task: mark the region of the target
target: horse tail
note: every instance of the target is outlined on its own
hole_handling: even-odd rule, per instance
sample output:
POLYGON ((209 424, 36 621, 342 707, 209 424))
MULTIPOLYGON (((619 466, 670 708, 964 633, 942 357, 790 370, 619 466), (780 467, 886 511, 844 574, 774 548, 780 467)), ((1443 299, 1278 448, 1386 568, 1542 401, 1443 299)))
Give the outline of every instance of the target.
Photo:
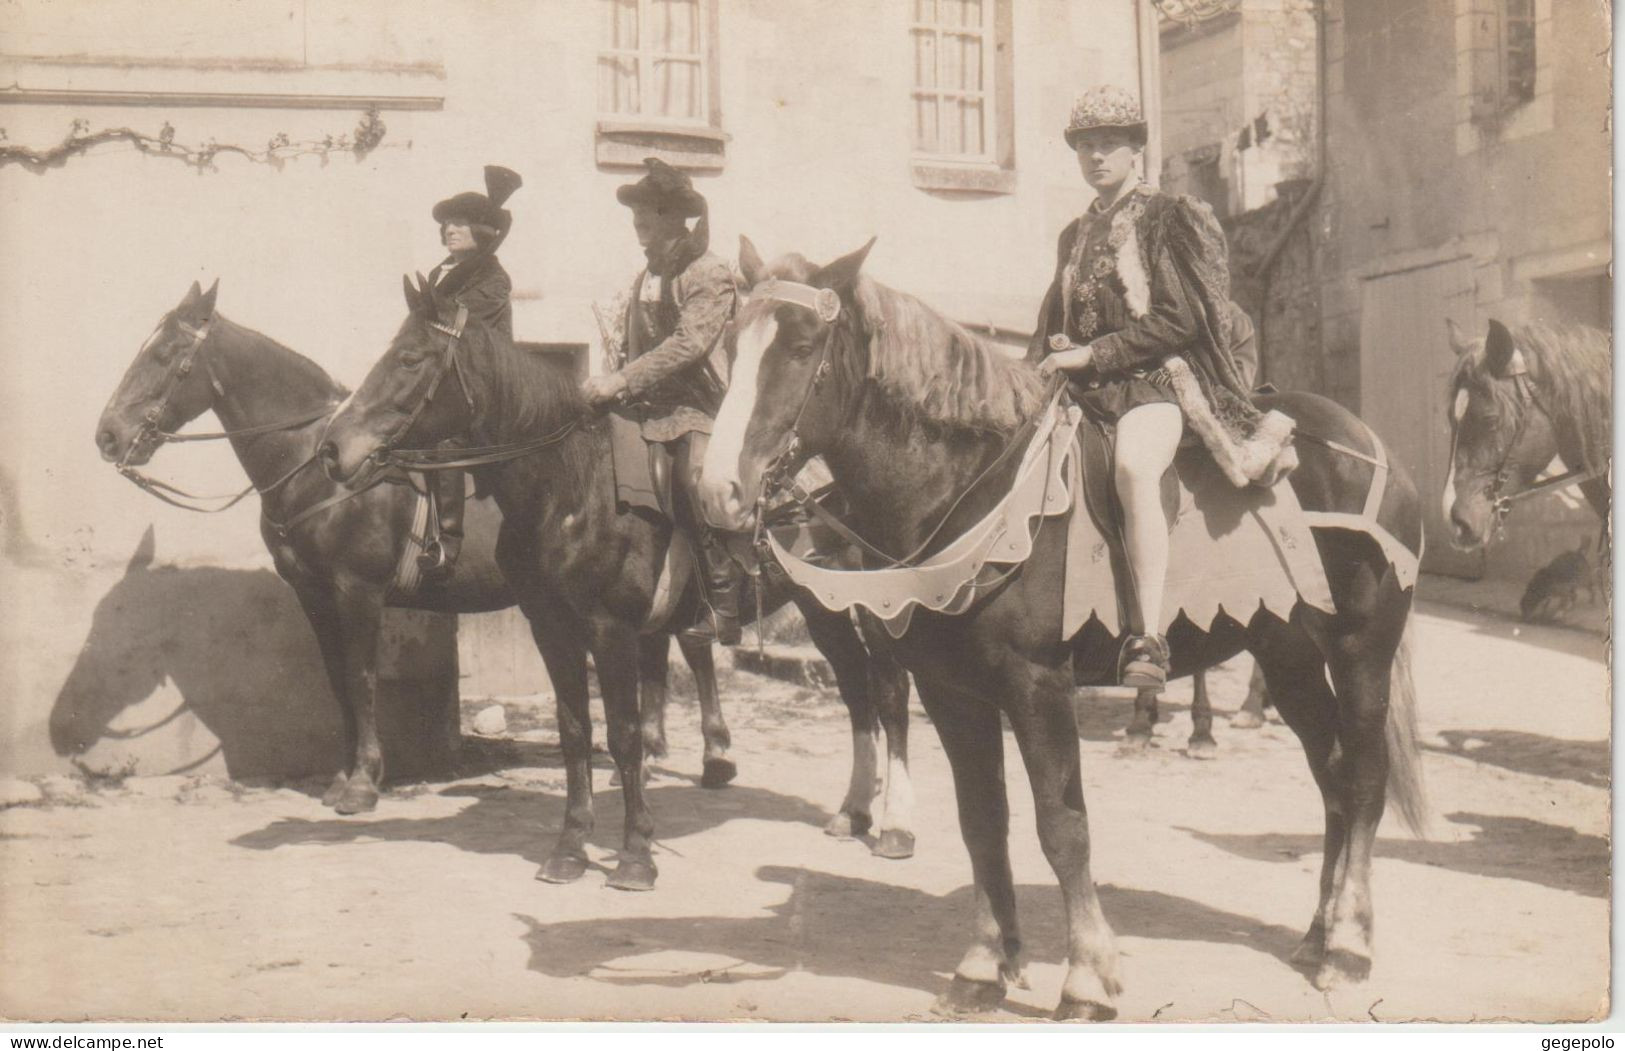
POLYGON ((1416 697, 1411 669, 1411 626, 1407 624, 1392 663, 1389 704, 1385 730, 1389 761, 1387 796, 1390 807, 1396 809, 1407 828, 1420 839, 1430 838, 1431 809, 1428 803, 1418 738, 1416 697))

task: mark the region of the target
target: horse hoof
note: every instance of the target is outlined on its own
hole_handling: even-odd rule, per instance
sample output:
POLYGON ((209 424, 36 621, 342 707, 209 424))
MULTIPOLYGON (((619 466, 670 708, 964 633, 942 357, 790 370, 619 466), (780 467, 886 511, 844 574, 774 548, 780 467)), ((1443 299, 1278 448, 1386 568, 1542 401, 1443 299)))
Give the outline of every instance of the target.
POLYGON ((700 783, 702 788, 711 789, 719 789, 731 783, 737 775, 737 766, 732 760, 725 758, 711 758, 704 761, 702 776, 700 783))
POLYGON ((614 889, 626 891, 650 891, 654 889, 658 870, 652 861, 637 859, 623 859, 619 863, 607 882, 607 886, 614 889))
POLYGON ((1264 719, 1261 714, 1245 710, 1241 710, 1232 715, 1229 720, 1229 726, 1234 729, 1258 729, 1264 725, 1264 719))
POLYGON ((1152 740, 1151 736, 1130 735, 1120 742, 1115 752, 1116 756, 1125 758, 1142 756, 1151 750, 1152 740))
POLYGON ((556 854, 549 857, 536 874, 535 878, 539 881, 555 884, 567 884, 575 882, 583 875, 587 867, 587 861, 585 857, 567 854, 556 854))
POLYGON ((998 1007, 1006 996, 1006 986, 1001 983, 975 980, 964 978, 956 974, 951 981, 947 990, 937 999, 932 1009, 934 1014, 951 1017, 985 1013, 998 1007))
POLYGON ((347 773, 341 772, 336 776, 321 798, 322 805, 331 808, 335 807, 343 795, 348 785, 349 777, 347 773))
POLYGON ((1311 933, 1304 938, 1289 957, 1290 964, 1299 970, 1310 971, 1317 969, 1325 958, 1324 938, 1311 933))
POLYGON ((913 856, 915 849, 915 836, 910 832, 900 829, 886 829, 881 831, 871 851, 874 856, 895 860, 907 859, 913 856))
POLYGON ((854 838, 865 834, 872 828, 872 816, 866 813, 855 813, 843 811, 834 816, 825 826, 825 834, 832 837, 846 839, 854 838))
POLYGON ((1211 739, 1200 740, 1192 738, 1187 744, 1186 753, 1188 758, 1199 760, 1212 760, 1217 758, 1217 746, 1215 741, 1211 739))
POLYGON ((1063 997, 1051 1016, 1054 1021, 1109 1021, 1117 1017, 1118 1012, 1114 1005, 1090 1000, 1074 1000, 1063 997))
POLYGON ((1322 961, 1312 980, 1318 990, 1327 991, 1344 986, 1363 983, 1368 979, 1372 963, 1368 957, 1344 950, 1332 950, 1322 961))
POLYGON ((379 798, 378 790, 369 785, 352 781, 345 788, 333 806, 333 810, 342 815, 351 815, 370 812, 376 809, 379 798))

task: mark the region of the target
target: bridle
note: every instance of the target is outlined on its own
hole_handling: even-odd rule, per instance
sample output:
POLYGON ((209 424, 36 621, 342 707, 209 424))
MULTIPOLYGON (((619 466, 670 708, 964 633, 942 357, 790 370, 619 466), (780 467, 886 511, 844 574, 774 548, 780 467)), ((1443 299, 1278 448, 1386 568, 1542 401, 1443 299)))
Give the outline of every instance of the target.
MULTIPOLYGON (((1519 409, 1519 418, 1510 440, 1503 449, 1498 465, 1485 484, 1484 492, 1491 505, 1493 535, 1500 538, 1505 532, 1505 522, 1515 502, 1597 478, 1604 472, 1600 469, 1573 470, 1510 493, 1506 492, 1519 466, 1529 467, 1515 459, 1533 412, 1538 412, 1554 423, 1556 418, 1542 402, 1527 369, 1521 350, 1514 350, 1503 377, 1512 379, 1519 409)), ((1452 414, 1452 432, 1449 463, 1454 467, 1460 438, 1460 428, 1470 396, 1465 387, 1460 387, 1452 414)))
MULTIPOLYGON (((916 564, 927 552, 966 499, 1018 451, 1025 448, 1028 439, 1046 413, 1039 412, 1014 431, 999 454, 961 491, 915 549, 902 557, 892 555, 875 546, 821 504, 818 493, 808 493, 795 478, 811 455, 801 434, 802 422, 815 394, 833 371, 833 349, 843 304, 837 292, 772 277, 751 290, 750 297, 802 306, 811 310, 828 326, 828 332, 792 423, 785 448, 764 467, 756 507, 755 543, 759 551, 765 548, 763 537, 769 501, 780 494, 887 568, 906 567, 916 564)), ((1064 376, 1058 376, 1046 400, 1054 402, 1065 388, 1064 376)))
POLYGON ((581 424, 583 417, 578 415, 548 434, 525 440, 484 446, 413 449, 397 448, 430 405, 448 374, 455 374, 469 413, 471 433, 481 419, 459 351, 468 319, 468 308, 460 305, 450 326, 432 318, 426 324, 446 337, 443 349, 413 409, 371 454, 370 458, 378 467, 427 472, 463 469, 511 461, 534 453, 563 441, 581 424))
MULTIPOLYGON (((163 444, 233 439, 296 429, 325 418, 332 410, 331 404, 291 418, 234 430, 187 434, 180 434, 162 430, 159 424, 181 384, 191 373, 211 331, 212 319, 196 327, 176 318, 175 325, 191 340, 167 371, 158 399, 144 414, 140 428, 115 466, 120 474, 145 491, 171 506, 200 513, 219 513, 231 508, 252 493, 267 494, 281 487, 314 461, 314 454, 262 489, 252 484, 235 494, 205 495, 193 494, 143 473, 128 462, 145 443, 152 442, 155 449, 163 444), (225 500, 219 506, 205 507, 184 501, 225 500)), ((203 363, 213 389, 222 396, 225 390, 205 358, 203 363)))

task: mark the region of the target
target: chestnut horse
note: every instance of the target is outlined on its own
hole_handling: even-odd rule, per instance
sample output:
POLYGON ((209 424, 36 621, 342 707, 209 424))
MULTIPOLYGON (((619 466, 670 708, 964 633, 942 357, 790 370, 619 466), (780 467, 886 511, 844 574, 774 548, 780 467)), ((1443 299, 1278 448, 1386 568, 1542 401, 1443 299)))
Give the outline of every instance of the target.
MULTIPOLYGON (((846 526, 879 551, 933 554, 989 513, 1008 492, 1020 459, 1005 454, 1045 401, 1037 371, 1008 358, 913 298, 869 280, 861 271, 869 246, 820 268, 793 254, 767 267, 746 240, 740 264, 753 293, 739 314, 735 371, 704 466, 706 514, 719 527, 749 526, 767 476, 782 478, 807 456, 821 455, 852 512, 846 526)), ((895 652, 911 673, 952 766, 962 832, 974 874, 975 934, 943 998, 948 1010, 972 1010, 998 1003, 1022 967, 1009 852, 1001 715, 1008 718, 1033 787, 1040 844, 1059 880, 1067 914, 1068 953, 1057 1018, 1112 1018, 1120 986, 1117 948, 1090 874, 1090 840, 1082 789, 1078 730, 1071 701, 1074 657, 1099 667, 1119 643, 1103 631, 1068 642, 1060 636, 1066 529, 1039 529, 1027 562, 1011 567, 959 615, 917 609, 895 652)), ((1424 817, 1409 668, 1401 647, 1412 597, 1372 536, 1355 530, 1316 529, 1316 543, 1338 611, 1334 616, 1299 603, 1287 622, 1263 610, 1245 625, 1221 617, 1210 634, 1190 629, 1172 639, 1175 673, 1187 674, 1249 648, 1261 665, 1281 714, 1300 738, 1325 805, 1325 839, 1319 903, 1298 956, 1319 987, 1365 979, 1371 966, 1373 916, 1369 883, 1373 843, 1388 791, 1408 819, 1424 817)), ((1375 471, 1363 460, 1305 441, 1292 484, 1306 508, 1351 512, 1363 508, 1375 471)), ((1359 420, 1326 399, 1298 394, 1263 399, 1294 417, 1301 430, 1371 456, 1374 438, 1359 420)), ((1387 475, 1378 521, 1413 552, 1420 549, 1420 522, 1415 489, 1397 468, 1387 475)))
POLYGON ((1443 493, 1443 508, 1455 545, 1470 551, 1486 545, 1513 501, 1562 485, 1577 484, 1604 523, 1603 546, 1611 494, 1607 474, 1611 455, 1612 395, 1611 339, 1608 333, 1588 326, 1532 323, 1513 330, 1492 318, 1483 339, 1471 339, 1451 321, 1449 338, 1459 358, 1451 382, 1450 420, 1453 454, 1443 493), (1537 476, 1556 456, 1570 472, 1550 483, 1536 483, 1537 476))
MULTIPOLYGON (((96 441, 102 455, 169 502, 205 510, 173 499, 137 471, 176 430, 208 411, 214 411, 262 502, 261 532, 279 573, 295 590, 316 636, 342 717, 347 762, 324 795, 324 803, 346 815, 375 809, 386 766, 375 725, 374 696, 378 624, 383 606, 464 613, 502 610, 516 604, 494 561, 495 513, 484 500, 470 504, 470 540, 450 579, 425 583, 410 597, 390 594, 390 585, 412 524, 414 493, 407 485, 381 484, 353 496, 324 477, 312 463, 323 421, 349 392, 312 361, 253 330, 237 325, 215 312, 218 284, 204 293, 195 282, 180 304, 164 316, 131 363, 99 420, 96 441)), ((721 788, 734 774, 709 643, 680 635, 679 645, 694 674, 705 742, 702 785, 721 788)), ((644 646, 644 746, 655 756, 665 755, 666 635, 655 635, 644 646)), ((869 797, 854 787, 838 831, 867 822, 869 797)), ((854 786, 874 783, 873 747, 855 758, 854 786)))
MULTIPOLYGON (((555 688, 567 779, 566 815, 559 839, 538 877, 554 883, 574 881, 586 868, 585 844, 592 830, 587 660, 591 655, 603 699, 610 751, 619 772, 626 804, 623 849, 609 885, 623 889, 652 889, 657 873, 649 852, 654 825, 644 797, 636 674, 647 653, 640 645, 674 538, 670 523, 617 510, 607 422, 586 410, 572 369, 553 355, 530 354, 475 318, 447 324, 457 309, 407 281, 408 314, 388 350, 327 425, 320 455, 328 475, 355 489, 366 487, 388 462, 400 462, 402 442, 422 448, 460 437, 491 453, 477 468, 504 513, 496 559, 526 618, 555 688)), ((909 856, 914 840, 905 823, 911 808, 905 753, 907 678, 895 662, 868 651, 850 619, 803 603, 810 637, 830 661, 851 716, 857 752, 849 797, 831 830, 861 832, 870 816, 853 808, 852 798, 872 792, 873 772, 860 776, 863 748, 877 717, 887 730, 889 757, 885 816, 874 851, 885 856, 909 856)), ((669 631, 700 614, 693 594, 669 631)), ((789 595, 767 594, 758 606, 764 613, 779 607, 789 595)))

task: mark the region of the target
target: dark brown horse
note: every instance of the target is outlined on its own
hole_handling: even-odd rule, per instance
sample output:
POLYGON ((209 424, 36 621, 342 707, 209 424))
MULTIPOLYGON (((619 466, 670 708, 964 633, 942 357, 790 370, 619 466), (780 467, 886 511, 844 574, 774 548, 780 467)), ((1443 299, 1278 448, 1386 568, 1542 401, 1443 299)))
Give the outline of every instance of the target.
POLYGON ((1449 335, 1459 357, 1451 382, 1450 418, 1454 451, 1443 494, 1443 508, 1457 546, 1471 550, 1487 545, 1511 502, 1546 488, 1535 479, 1557 457, 1605 524, 1611 499, 1607 471, 1611 457, 1612 393, 1611 339, 1608 333, 1587 326, 1532 323, 1513 330, 1492 319, 1483 338, 1471 339, 1451 322, 1449 335))
MULTIPOLYGON (((601 686, 611 752, 626 796, 624 844, 611 887, 649 889, 657 874, 649 852, 654 823, 644 800, 636 677, 643 655, 638 634, 650 630, 664 568, 677 545, 670 523, 617 509, 607 423, 587 413, 572 369, 552 356, 529 354, 476 320, 447 324, 456 311, 407 282, 408 315, 386 353, 328 424, 321 454, 328 473, 352 487, 364 487, 403 442, 422 448, 459 436, 483 447, 529 450, 478 468, 505 516, 497 546, 497 561, 528 620, 556 691, 568 794, 564 826, 539 878, 558 883, 577 879, 586 869, 585 844, 592 830, 587 663, 590 654, 601 686)), ((907 676, 893 662, 870 656, 850 619, 811 605, 805 608, 810 635, 832 664, 857 735, 871 739, 876 718, 886 726, 889 747, 901 759, 906 723, 907 676)), ((912 852, 912 832, 891 826, 893 804, 906 821, 908 789, 904 762, 893 762, 889 769, 887 818, 875 851, 898 857, 912 852)), ((699 615, 696 588, 660 628, 676 631, 699 615)), ((851 811, 851 793, 833 830, 861 832, 869 815, 851 811)), ((783 604, 783 594, 765 596, 763 612, 783 604)))
MULTIPOLYGON (((776 477, 803 456, 821 454, 852 511, 848 525, 882 552, 937 551, 990 511, 1008 490, 1019 458, 1000 456, 1045 399, 1037 372, 1006 357, 914 299, 861 276, 868 246, 823 268, 791 255, 767 267, 745 241, 740 264, 754 292, 738 318, 738 360, 705 465, 707 514, 719 526, 747 525, 770 467, 776 477), (762 286, 770 277, 799 286, 762 286)), ((962 831, 971 858, 977 907, 974 939, 944 997, 951 1010, 996 1004, 1020 973, 1020 941, 1009 855, 1001 712, 1010 722, 1034 791, 1040 844, 1059 879, 1067 913, 1069 949, 1057 1017, 1111 1018, 1120 987, 1117 949, 1092 882, 1077 726, 1071 702, 1074 659, 1098 667, 1118 643, 1101 631, 1068 643, 1060 635, 1065 528, 1038 529, 1032 554, 956 616, 917 609, 896 651, 914 679, 952 765, 962 831)), ((1367 977, 1372 959, 1371 856, 1388 786, 1408 818, 1422 816, 1409 667, 1399 655, 1412 597, 1370 534, 1326 528, 1315 537, 1338 611, 1334 616, 1299 603, 1288 622, 1262 611, 1246 625, 1221 618, 1210 635, 1194 630, 1173 633, 1174 671, 1185 675, 1248 648, 1263 666, 1271 695, 1302 743, 1325 804, 1325 841, 1319 904, 1298 955, 1320 987, 1367 977)), ((1293 486, 1306 507, 1351 512, 1363 507, 1374 468, 1322 445, 1302 442, 1293 486)), ((1329 401, 1304 394, 1267 399, 1294 417, 1301 429, 1371 455, 1374 440, 1360 421, 1329 401)), ((1414 489, 1397 469, 1387 477, 1378 520, 1415 553, 1421 527, 1414 489)))
MULTIPOLYGON (((451 578, 422 585, 411 597, 392 594, 390 586, 411 529, 415 495, 407 485, 381 484, 353 496, 327 478, 313 462, 323 420, 348 392, 311 360, 214 312, 217 286, 204 293, 196 283, 137 353, 100 418, 96 441, 105 459, 132 468, 146 465, 168 435, 210 410, 226 429, 247 476, 262 493, 261 531, 279 574, 294 588, 315 632, 334 694, 340 704, 348 763, 324 795, 324 802, 344 814, 373 810, 386 767, 376 728, 374 702, 377 633, 383 606, 461 613, 501 610, 516 604, 493 558, 500 516, 487 500, 471 502, 468 545, 451 578)), ((679 643, 695 675, 705 738, 704 785, 721 786, 734 775, 708 643, 685 636, 679 643)), ((646 746, 656 755, 666 754, 663 720, 667 642, 662 634, 648 645, 646 746)))

